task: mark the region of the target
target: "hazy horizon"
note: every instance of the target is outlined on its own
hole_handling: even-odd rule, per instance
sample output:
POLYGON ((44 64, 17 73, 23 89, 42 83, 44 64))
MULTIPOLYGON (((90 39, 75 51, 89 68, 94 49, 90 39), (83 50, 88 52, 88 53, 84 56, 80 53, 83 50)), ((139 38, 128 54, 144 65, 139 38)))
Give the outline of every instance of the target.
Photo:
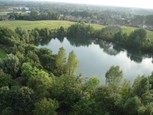
POLYGON ((41 1, 56 2, 67 3, 82 4, 97 5, 110 6, 121 7, 125 7, 138 8, 153 9, 153 3, 152 5, 150 0, 140 0, 142 1, 138 0, 130 0, 122 2, 124 1, 122 0, 106 0, 108 1, 104 0, 79 0, 75 1, 69 0, 30 0, 33 1, 41 1))

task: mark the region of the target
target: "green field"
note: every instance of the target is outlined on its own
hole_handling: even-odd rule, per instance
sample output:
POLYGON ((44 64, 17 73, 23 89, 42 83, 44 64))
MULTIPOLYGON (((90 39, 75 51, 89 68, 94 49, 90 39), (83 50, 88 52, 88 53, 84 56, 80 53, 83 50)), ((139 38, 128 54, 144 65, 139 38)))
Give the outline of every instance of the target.
MULTIPOLYGON (((20 27, 24 29, 29 30, 36 28, 46 28, 55 29, 60 27, 61 26, 65 27, 63 28, 67 28, 76 22, 69 21, 59 20, 51 20, 35 21, 22 21, 16 20, 14 21, 0 21, 0 26, 8 27, 9 28, 13 30, 14 29, 17 27, 20 27)), ((121 26, 122 30, 129 35, 130 33, 136 29, 138 28, 134 27, 126 26, 121 26)), ((89 24, 96 30, 100 29, 104 27, 105 27, 105 26, 98 24, 89 24)), ((153 39, 153 31, 148 31, 147 29, 147 39, 153 39)))
POLYGON ((133 31, 138 28, 134 27, 126 26, 121 26, 121 28, 123 32, 128 34, 128 35, 133 31))
MULTIPOLYGON (((46 28, 55 29, 60 27, 61 26, 65 27, 63 28, 67 28, 76 22, 66 21, 60 20, 56 21, 58 20, 53 20, 37 21, 22 21, 16 20, 14 21, 0 21, 0 26, 8 27, 9 28, 13 30, 14 29, 17 27, 22 27, 24 29, 28 30, 36 28, 46 28)), ((92 25, 94 29, 100 29, 104 26, 97 24, 91 24, 91 27, 92 25)))
POLYGON ((66 28, 73 24, 74 24, 74 22, 66 21, 48 21, 50 20, 42 21, 20 21, 17 20, 13 21, 0 21, 0 26, 2 26, 7 27, 11 29, 15 29, 16 27, 20 27, 24 29, 29 30, 36 28, 48 28, 52 29, 59 28, 61 26, 65 27, 66 28))
POLYGON ((105 27, 104 25, 96 24, 89 24, 96 30, 97 30, 101 29, 105 27))
MULTIPOLYGON (((125 26, 121 26, 123 32, 128 34, 128 35, 133 31, 136 29, 139 29, 135 27, 125 26)), ((153 31, 146 30, 147 32, 147 39, 153 39, 153 31)))
POLYGON ((0 49, 0 58, 2 58, 6 57, 6 54, 4 50, 0 49))

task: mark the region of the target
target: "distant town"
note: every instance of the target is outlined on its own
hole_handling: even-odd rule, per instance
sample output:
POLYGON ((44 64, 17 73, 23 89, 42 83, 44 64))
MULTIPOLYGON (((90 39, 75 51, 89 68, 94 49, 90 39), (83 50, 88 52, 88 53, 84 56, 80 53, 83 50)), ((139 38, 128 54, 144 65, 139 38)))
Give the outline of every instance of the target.
POLYGON ((54 3, 50 3, 36 2, 32 3, 36 5, 33 6, 27 2, 21 2, 14 5, 10 5, 12 4, 8 2, 3 2, 3 4, 7 4, 7 8, 6 6, 2 11, 1 9, 4 7, 0 8, 0 18, 1 21, 10 20, 61 20, 78 21, 82 21, 90 23, 95 23, 105 25, 118 26, 123 25, 137 27, 150 30, 153 30, 153 10, 145 9, 137 9, 131 8, 133 9, 127 8, 112 7, 100 6, 94 6, 80 5, 68 4, 54 3))

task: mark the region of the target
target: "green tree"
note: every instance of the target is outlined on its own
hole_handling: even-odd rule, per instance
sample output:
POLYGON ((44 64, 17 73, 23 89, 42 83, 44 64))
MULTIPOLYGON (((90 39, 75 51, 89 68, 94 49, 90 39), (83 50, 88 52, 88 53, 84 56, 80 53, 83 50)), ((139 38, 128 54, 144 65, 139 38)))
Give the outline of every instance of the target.
POLYGON ((2 111, 2 115, 13 115, 14 113, 11 107, 7 107, 2 111))
POLYGON ((40 62, 39 63, 39 58, 37 54, 33 51, 28 51, 26 55, 26 61, 31 63, 34 64, 39 64, 40 62))
POLYGON ((3 70, 4 72, 9 74, 14 78, 19 77, 17 76, 20 68, 20 63, 18 57, 14 56, 16 55, 10 54, 5 58, 4 59, 0 59, 0 66, 3 70))
POLYGON ((112 88, 114 89, 118 89, 116 88, 120 87, 121 84, 123 80, 123 74, 122 70, 120 70, 119 66, 113 66, 106 72, 105 76, 106 80, 106 85, 107 85, 112 88))
POLYGON ((30 38, 29 40, 33 42, 37 41, 39 38, 39 32, 37 28, 34 29, 29 32, 29 37, 30 35, 29 39, 30 38), (32 40, 32 38, 33 38, 33 39, 32 40))
POLYGON ((151 84, 150 86, 148 78, 146 78, 143 76, 138 76, 135 80, 132 87, 133 87, 133 93, 138 96, 141 97, 144 93, 149 92, 149 91, 151 87, 151 84))
POLYGON ((52 51, 46 48, 40 48, 38 51, 37 55, 38 55, 40 62, 44 69, 50 70, 51 67, 55 65, 51 63, 54 58, 52 54, 52 51))
POLYGON ((143 76, 141 76, 137 77, 137 78, 134 82, 132 88, 132 92, 131 90, 132 95, 137 96, 141 99, 143 103, 146 103, 144 104, 151 102, 149 101, 153 101, 152 94, 151 86, 149 82, 149 79, 148 78, 143 76))
POLYGON ((66 74, 71 75, 69 76, 75 75, 76 70, 78 66, 78 61, 74 52, 72 50, 69 54, 68 63, 67 61, 66 68, 66 74))
POLYGON ((65 30, 63 26, 62 25, 59 29, 58 28, 56 34, 58 35, 55 35, 59 38, 65 37, 66 35, 66 34, 65 30))
POLYGON ((5 73, 1 70, 0 71, 0 87, 6 86, 10 86, 14 85, 15 82, 13 81, 10 75, 5 73))
POLYGON ((38 98, 39 98, 49 95, 49 89, 51 88, 52 84, 52 79, 47 72, 44 71, 35 67, 32 67, 30 63, 25 63, 22 65, 22 69, 20 70, 22 70, 21 74, 23 78, 24 76, 24 81, 25 83, 23 84, 26 84, 35 91, 36 94, 38 98))
POLYGON ((7 86, 3 86, 5 87, 0 87, 0 112, 4 110, 6 107, 7 109, 9 102, 8 104, 7 96, 9 91, 9 87, 7 86))
POLYGON ((35 73, 34 69, 30 63, 23 63, 21 69, 22 82, 20 83, 27 85, 27 83, 29 79, 30 78, 34 76, 35 74, 35 73))
POLYGON ((73 105, 75 106, 72 106, 72 113, 70 114, 77 115, 94 115, 95 113, 96 106, 94 105, 96 105, 95 102, 90 93, 84 92, 84 94, 82 95, 80 100, 73 105))
POLYGON ((127 34, 122 32, 123 31, 120 31, 115 34, 114 35, 114 39, 115 41, 113 42, 124 42, 128 39, 128 35, 127 34))
POLYGON ((149 78, 149 82, 151 85, 151 89, 153 89, 153 71, 150 76, 147 78, 149 78))
POLYGON ((22 72, 21 73, 22 77, 24 77, 28 79, 33 76, 34 72, 33 70, 32 72, 33 68, 30 63, 23 63, 21 69, 22 72))
POLYGON ((100 86, 100 80, 96 77, 90 77, 85 84, 85 87, 88 91, 89 90, 95 89, 100 86))
POLYGON ((130 115, 137 115, 139 111, 139 109, 142 105, 141 101, 139 97, 135 96, 136 97, 132 97, 128 99, 124 105, 124 108, 125 114, 130 115))
POLYGON ((59 50, 55 60, 55 65, 57 69, 57 75, 62 75, 65 71, 66 57, 66 52, 64 48, 62 46, 59 50))
POLYGON ((117 26, 106 26, 108 27, 102 28, 102 29, 97 31, 96 37, 100 39, 113 40, 114 39, 114 35, 120 32, 121 30, 121 28, 117 26))
POLYGON ((72 25, 68 28, 67 33, 68 37, 81 38, 86 38, 84 39, 88 38, 92 38, 93 30, 93 28, 89 25, 84 24, 86 23, 78 23, 73 25, 72 25))
POLYGON ((16 114, 20 114, 25 113, 27 114, 31 112, 33 108, 33 104, 35 99, 34 97, 34 93, 33 90, 27 87, 13 87, 10 89, 7 87, 2 87, 0 90, 0 96, 2 100, 1 101, 1 105, 0 103, 1 108, 5 108, 3 110, 7 108, 8 107, 12 108, 12 109, 16 114))
POLYGON ((143 115, 153 115, 153 103, 148 103, 145 108, 146 108, 143 115))
POLYGON ((56 57, 56 61, 55 59, 56 62, 55 63, 57 67, 62 68, 65 66, 66 60, 66 52, 64 48, 62 47, 61 47, 58 52, 57 56, 56 57))
POLYGON ((19 41, 17 35, 11 30, 7 28, 1 27, 0 28, 0 37, 1 35, 0 40, 0 44, 2 45, 9 46, 9 47, 14 45, 15 43, 19 41))
POLYGON ((29 43, 29 35, 27 31, 22 29, 21 27, 17 27, 15 30, 15 31, 18 35, 18 37, 19 37, 21 41, 28 43, 29 43))
POLYGON ((65 110, 69 110, 71 107, 72 106, 77 102, 78 102, 78 99, 79 101, 82 95, 82 92, 81 87, 82 89, 82 84, 79 78, 78 80, 76 77, 67 75, 63 75, 63 76, 56 78, 53 79, 53 84, 51 90, 50 88, 50 92, 51 98, 54 98, 60 102, 60 108, 63 108, 61 109, 65 108, 65 110))
POLYGON ((33 110, 33 114, 36 115, 57 115, 56 110, 58 107, 59 106, 58 101, 54 100, 47 98, 49 99, 46 98, 44 98, 39 101, 35 103, 35 109, 33 110))
POLYGON ((51 37, 52 33, 50 29, 46 28, 41 28, 39 31, 39 35, 40 37, 45 39, 48 38, 52 37, 52 35, 51 37))
POLYGON ((104 86, 97 88, 93 94, 93 98, 95 101, 96 114, 99 115, 106 115, 104 114, 108 115, 106 114, 111 115, 121 115, 123 114, 122 105, 122 95, 121 95, 118 93, 113 92, 111 88, 104 86))
POLYGON ((32 71, 33 71, 31 76, 28 80, 28 83, 27 83, 29 87, 33 89, 37 95, 38 99, 39 98, 49 95, 49 92, 48 92, 52 85, 52 79, 53 78, 49 77, 49 74, 42 70, 35 68, 34 67, 32 71))
POLYGON ((30 112, 33 108, 33 104, 35 99, 34 98, 34 94, 33 90, 27 87, 20 87, 22 88, 17 89, 19 88, 15 89, 17 88, 13 89, 11 89, 8 95, 8 100, 12 101, 11 102, 7 102, 11 104, 11 108, 15 110, 15 111, 20 113, 21 112, 26 113, 30 112))
POLYGON ((30 18, 31 20, 35 20, 38 19, 39 12, 35 10, 34 10, 30 12, 30 18))
POLYGON ((142 47, 143 43, 146 41, 147 33, 144 29, 137 29, 133 31, 129 36, 128 41, 130 45, 136 48, 138 48, 142 47))

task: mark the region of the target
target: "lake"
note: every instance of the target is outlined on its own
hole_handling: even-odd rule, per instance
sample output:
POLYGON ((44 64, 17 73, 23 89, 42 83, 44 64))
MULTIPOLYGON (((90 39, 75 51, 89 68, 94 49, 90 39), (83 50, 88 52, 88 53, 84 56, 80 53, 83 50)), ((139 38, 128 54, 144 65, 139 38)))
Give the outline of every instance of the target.
POLYGON ((50 49, 54 52, 52 53, 57 53, 60 47, 64 47, 68 55, 69 52, 73 50, 75 53, 79 62, 79 66, 77 72, 78 76, 80 73, 85 77, 96 76, 100 78, 101 82, 105 80, 105 74, 109 68, 113 65, 119 65, 123 72, 125 77, 132 81, 139 75, 150 75, 153 70, 153 65, 151 56, 147 54, 144 54, 140 52, 134 52, 131 50, 126 50, 118 46, 116 46, 111 43, 109 43, 104 41, 100 41, 96 40, 94 41, 88 40, 90 41, 85 40, 73 39, 68 40, 67 38, 61 39, 60 39, 54 38, 56 39, 51 39, 51 40, 44 43, 43 42, 38 45, 40 47, 45 47, 50 49))

